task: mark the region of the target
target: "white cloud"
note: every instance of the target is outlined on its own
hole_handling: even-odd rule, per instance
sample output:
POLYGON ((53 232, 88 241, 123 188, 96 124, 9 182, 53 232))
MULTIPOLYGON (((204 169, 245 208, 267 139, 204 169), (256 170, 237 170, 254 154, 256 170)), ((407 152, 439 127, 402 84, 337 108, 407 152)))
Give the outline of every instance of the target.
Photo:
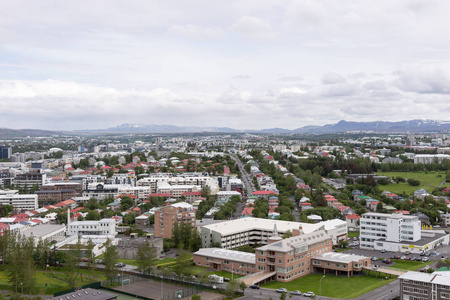
POLYGON ((224 37, 224 33, 220 30, 216 30, 211 28, 205 28, 201 26, 190 24, 184 26, 178 25, 174 25, 172 26, 168 29, 170 33, 178 35, 186 38, 193 39, 199 39, 211 38, 215 39, 224 37))
POLYGON ((270 39, 275 37, 275 33, 272 27, 268 21, 252 16, 242 16, 230 27, 234 32, 253 38, 270 39))

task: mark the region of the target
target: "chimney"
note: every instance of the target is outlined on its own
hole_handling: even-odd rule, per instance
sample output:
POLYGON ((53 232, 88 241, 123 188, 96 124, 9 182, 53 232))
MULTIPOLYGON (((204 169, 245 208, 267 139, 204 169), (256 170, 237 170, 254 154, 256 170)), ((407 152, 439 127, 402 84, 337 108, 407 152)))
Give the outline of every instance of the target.
POLYGON ((69 227, 70 223, 70 208, 68 208, 67 217, 67 229, 69 227))
POLYGON ((292 231, 292 235, 293 237, 298 236, 300 236, 301 232, 299 229, 293 229, 292 231))

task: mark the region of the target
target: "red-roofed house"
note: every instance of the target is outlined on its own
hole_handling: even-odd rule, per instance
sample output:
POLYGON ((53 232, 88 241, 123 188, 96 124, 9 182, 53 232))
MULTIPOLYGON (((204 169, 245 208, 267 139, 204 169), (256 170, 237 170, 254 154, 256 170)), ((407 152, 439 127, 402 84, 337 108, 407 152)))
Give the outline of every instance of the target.
POLYGON ((244 207, 244 209, 242 211, 242 215, 245 216, 250 216, 250 217, 252 216, 252 212, 254 209, 254 207, 244 207))
POLYGON ((330 199, 326 199, 328 206, 334 207, 333 206, 338 203, 339 203, 337 199, 333 198, 328 198, 330 199))
POLYGON ((304 184, 301 184, 297 185, 297 188, 300 189, 304 189, 306 191, 311 191, 311 189, 309 185, 304 184))
POLYGON ((60 202, 54 205, 55 207, 60 208, 68 208, 72 209, 76 207, 77 205, 76 201, 72 200, 73 199, 69 199, 60 202))
POLYGON ((358 225, 358 221, 359 221, 361 217, 359 215, 355 214, 350 214, 352 215, 347 215, 345 216, 347 223, 348 227, 350 227, 354 228, 358 225))
POLYGON ((445 193, 449 193, 450 191, 450 187, 448 187, 442 190, 444 191, 441 192, 445 193))

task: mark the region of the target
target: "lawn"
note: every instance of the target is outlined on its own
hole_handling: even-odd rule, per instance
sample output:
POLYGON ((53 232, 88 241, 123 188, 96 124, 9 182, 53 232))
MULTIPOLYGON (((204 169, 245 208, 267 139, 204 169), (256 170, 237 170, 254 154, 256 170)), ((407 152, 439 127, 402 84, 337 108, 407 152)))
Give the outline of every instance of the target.
MULTIPOLYGON (((326 275, 326 276, 322 281, 322 296, 347 299, 357 297, 364 293, 366 293, 392 281, 396 279, 387 279, 377 278, 374 276, 369 276, 363 275, 351 277, 348 278, 343 276, 326 275)), ((310 274, 289 282, 279 282, 273 281, 261 286, 265 288, 275 289, 283 287, 289 291, 298 290, 302 292, 312 291, 318 296, 320 292, 319 282, 323 275, 321 274, 310 274)))
POLYGON ((192 273, 194 275, 201 273, 207 272, 208 268, 204 267, 196 266, 192 266, 194 267, 190 267, 189 269, 192 273))
MULTIPOLYGON (((36 274, 36 294, 53 294, 56 292, 66 290, 68 289, 67 283, 64 280, 64 275, 63 271, 58 268, 53 269, 55 270, 48 270, 48 272, 42 271, 38 271, 36 274)), ((82 283, 80 277, 77 277, 77 285, 79 286, 107 279, 103 276, 103 272, 95 271, 90 272, 84 269, 80 269, 80 271, 83 275, 83 279, 82 283)), ((0 271, 0 290, 11 290, 12 286, 8 282, 5 271, 0 271)))
POLYGON ((393 193, 400 194, 404 192, 407 194, 411 194, 418 189, 423 188, 430 192, 432 192, 434 188, 438 187, 441 182, 445 179, 445 172, 429 171, 431 172, 377 172, 376 175, 384 175, 390 177, 402 177, 406 179, 416 179, 421 182, 421 186, 412 186, 407 183, 399 183, 397 184, 391 183, 387 185, 379 185, 379 188, 383 190, 389 191, 393 193))
POLYGON ((358 237, 360 233, 359 231, 350 231, 349 230, 348 235, 349 238, 358 237))
POLYGON ((432 263, 432 261, 427 262, 415 261, 399 260, 393 259, 392 261, 396 263, 388 266, 397 269, 399 269, 409 271, 414 271, 422 268, 432 263))

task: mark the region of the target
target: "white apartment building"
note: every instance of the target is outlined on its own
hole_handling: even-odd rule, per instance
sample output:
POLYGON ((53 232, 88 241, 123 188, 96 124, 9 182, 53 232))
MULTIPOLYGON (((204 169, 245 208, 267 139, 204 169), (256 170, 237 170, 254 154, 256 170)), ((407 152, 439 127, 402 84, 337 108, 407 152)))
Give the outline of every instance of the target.
POLYGON ((201 187, 196 185, 170 185, 169 183, 165 182, 159 182, 158 185, 156 192, 159 193, 164 193, 171 194, 173 197, 177 199, 181 199, 182 194, 186 193, 187 192, 199 192, 201 191, 201 187))
POLYGON ((418 253, 430 250, 442 244, 448 244, 449 239, 449 235, 442 231, 424 232, 421 231, 421 222, 417 216, 410 216, 399 213, 392 214, 374 213, 365 213, 360 220, 360 248, 365 249, 395 251, 418 253))
POLYGON ((249 245, 260 244, 264 245, 268 243, 268 239, 273 233, 273 229, 275 225, 279 234, 283 234, 288 231, 299 230, 306 234, 320 230, 324 230, 336 244, 341 239, 347 239, 347 222, 340 220, 332 220, 321 222, 316 224, 276 220, 249 217, 239 219, 221 222, 201 227, 202 248, 211 248, 213 243, 220 243, 221 248, 230 249, 245 245, 249 245))
POLYGON ((162 182, 164 182, 170 185, 194 185, 202 187, 206 185, 211 179, 211 177, 207 175, 203 175, 202 173, 185 173, 181 174, 163 173, 157 173, 155 174, 149 174, 149 176, 138 180, 136 184, 138 186, 149 186, 151 190, 151 193, 156 193, 158 188, 162 182))
POLYGON ((81 221, 69 222, 67 229, 67 235, 101 235, 108 236, 110 235, 115 236, 116 234, 115 224, 115 220, 106 218, 98 221, 81 221))
POLYGON ((420 164, 418 163, 427 164, 436 163, 440 163, 445 159, 450 159, 450 155, 448 154, 418 154, 414 156, 414 164, 420 164))
POLYGON ((12 205, 15 209, 22 210, 34 210, 38 208, 38 195, 34 194, 18 194, 18 190, 0 190, 0 205, 12 205))

